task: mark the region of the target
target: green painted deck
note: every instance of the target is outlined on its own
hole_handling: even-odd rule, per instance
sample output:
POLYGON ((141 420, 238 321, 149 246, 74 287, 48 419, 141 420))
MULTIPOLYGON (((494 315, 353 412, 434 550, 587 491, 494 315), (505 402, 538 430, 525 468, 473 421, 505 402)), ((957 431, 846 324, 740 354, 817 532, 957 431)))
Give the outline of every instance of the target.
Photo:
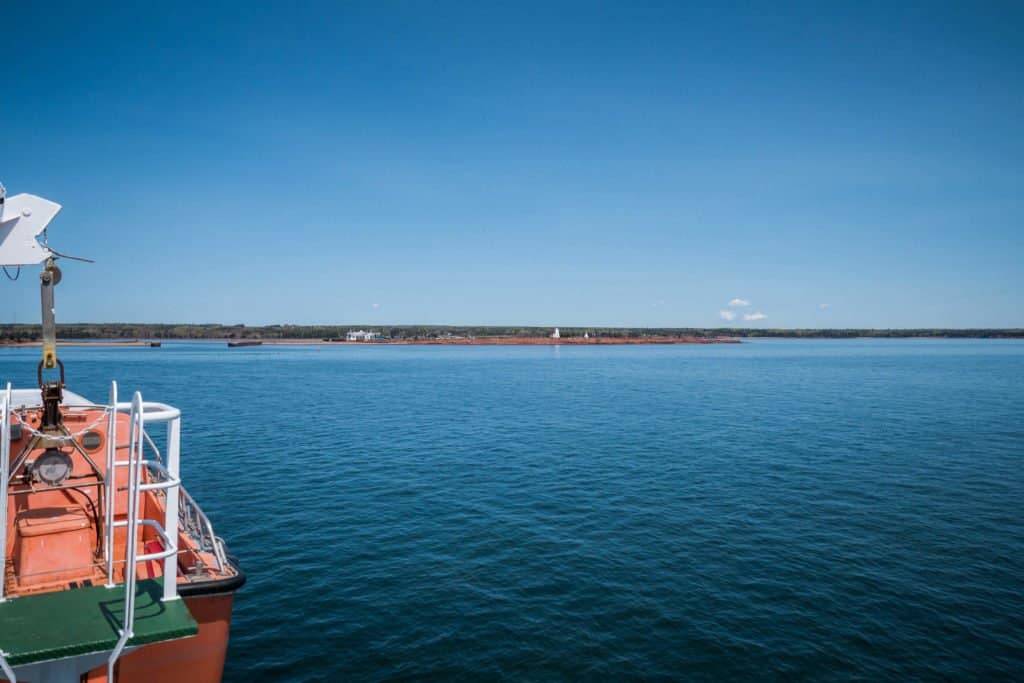
MULTIPOLYGON (((14 598, 0 604, 0 647, 12 667, 78 655, 112 650, 117 643, 124 610, 124 585, 108 589, 102 585, 14 598)), ((147 644, 188 637, 197 634, 198 626, 182 600, 162 602, 162 579, 148 579, 137 582, 134 634, 128 646, 147 644)))

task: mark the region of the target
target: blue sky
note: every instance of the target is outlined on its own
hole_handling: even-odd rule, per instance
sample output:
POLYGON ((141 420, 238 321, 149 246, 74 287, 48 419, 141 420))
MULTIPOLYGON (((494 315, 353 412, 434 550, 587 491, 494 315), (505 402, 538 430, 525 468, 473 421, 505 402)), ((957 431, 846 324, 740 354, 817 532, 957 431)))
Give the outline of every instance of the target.
MULTIPOLYGON (((0 113, 0 178, 10 193, 31 192, 64 204, 49 237, 60 251, 97 258, 96 265, 68 264, 57 292, 59 321, 484 324, 829 327, 1024 327, 1024 6, 1019 3, 575 3, 165 3, 163 7, 70 2, 12 3, 5 8, 4 95, 0 113)), ((28 269, 0 303, 3 321, 37 321, 36 269, 28 269)))

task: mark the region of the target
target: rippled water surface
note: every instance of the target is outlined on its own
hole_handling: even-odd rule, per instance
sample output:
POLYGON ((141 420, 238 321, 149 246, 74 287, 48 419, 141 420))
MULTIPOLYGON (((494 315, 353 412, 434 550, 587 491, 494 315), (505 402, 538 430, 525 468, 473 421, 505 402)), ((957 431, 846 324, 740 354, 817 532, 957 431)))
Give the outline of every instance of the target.
MULTIPOLYGON (((206 510, 251 577, 237 599, 226 680, 578 680, 644 678, 763 679, 991 678, 1021 676, 1024 662, 1024 343, 1014 341, 764 341, 728 346, 576 347, 391 347, 226 349, 223 344, 166 344, 160 349, 65 349, 70 389, 103 400, 109 380, 184 409, 183 468, 187 487, 206 510)), ((0 351, 0 376, 32 386, 37 350, 0 351)))

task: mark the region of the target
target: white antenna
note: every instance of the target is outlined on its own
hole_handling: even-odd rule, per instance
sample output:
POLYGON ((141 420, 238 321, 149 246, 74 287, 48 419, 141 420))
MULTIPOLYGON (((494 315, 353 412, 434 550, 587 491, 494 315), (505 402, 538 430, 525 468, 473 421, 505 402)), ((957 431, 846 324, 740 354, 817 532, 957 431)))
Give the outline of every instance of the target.
POLYGON ((5 189, 0 184, 0 266, 18 266, 42 263, 55 254, 47 246, 40 243, 37 238, 61 209, 60 205, 40 197, 27 194, 18 194, 5 198, 5 189))

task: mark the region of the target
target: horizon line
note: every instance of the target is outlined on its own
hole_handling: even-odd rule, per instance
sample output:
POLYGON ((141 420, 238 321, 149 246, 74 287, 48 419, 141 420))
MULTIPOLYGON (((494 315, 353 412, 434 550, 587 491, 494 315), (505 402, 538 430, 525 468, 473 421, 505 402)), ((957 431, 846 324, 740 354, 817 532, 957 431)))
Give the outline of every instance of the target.
MULTIPOLYGON (((772 331, 843 331, 860 330, 879 331, 896 330, 907 331, 926 330, 959 331, 1024 332, 1024 327, 952 327, 930 326, 898 327, 819 327, 713 326, 686 325, 682 326, 646 325, 556 325, 511 323, 505 324, 485 323, 477 324, 429 323, 274 323, 261 324, 210 322, 98 322, 79 321, 57 323, 57 327, 94 325, 99 326, 161 326, 262 328, 281 327, 306 328, 339 327, 354 328, 402 328, 417 327, 440 328, 511 328, 579 330, 597 329, 614 330, 709 330, 740 331, 749 330, 772 331)), ((0 323, 0 327, 39 327, 41 323, 0 323)))

